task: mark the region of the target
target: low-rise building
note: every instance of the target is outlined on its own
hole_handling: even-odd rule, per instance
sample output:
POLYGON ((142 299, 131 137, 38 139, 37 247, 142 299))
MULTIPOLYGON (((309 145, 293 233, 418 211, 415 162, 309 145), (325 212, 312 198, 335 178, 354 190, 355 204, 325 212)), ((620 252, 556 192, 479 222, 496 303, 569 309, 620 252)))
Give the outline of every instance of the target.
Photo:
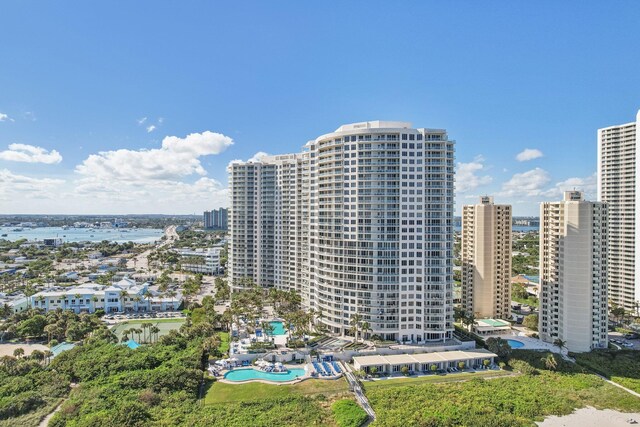
POLYGON ((149 283, 137 284, 133 279, 125 278, 109 286, 105 286, 94 283, 87 283, 72 287, 53 287, 37 293, 32 296, 32 306, 47 311, 59 309, 69 309, 77 313, 84 312, 92 313, 98 310, 103 310, 108 313, 117 312, 142 312, 160 310, 176 310, 182 302, 182 295, 177 293, 173 298, 165 298, 158 292, 150 288, 149 283))
POLYGON ((13 311, 15 313, 21 312, 27 310, 29 307, 29 298, 25 295, 21 293, 13 295, 6 294, 4 293, 0 293, 0 306, 9 306, 13 311))
POLYGON ((213 275, 220 274, 224 272, 220 262, 220 255, 223 247, 214 247, 210 248, 193 250, 189 249, 175 249, 175 252, 179 254, 181 257, 180 263, 183 270, 202 274, 213 275))

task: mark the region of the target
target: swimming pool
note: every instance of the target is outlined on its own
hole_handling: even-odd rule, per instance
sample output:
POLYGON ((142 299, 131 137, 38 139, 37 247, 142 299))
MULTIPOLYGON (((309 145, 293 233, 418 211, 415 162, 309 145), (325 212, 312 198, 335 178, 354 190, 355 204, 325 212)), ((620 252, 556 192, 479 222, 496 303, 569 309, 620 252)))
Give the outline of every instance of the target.
POLYGON ((272 335, 286 335, 286 333, 283 322, 279 321, 273 321, 268 323, 273 327, 272 335))
POLYGON ((285 373, 275 373, 265 372, 251 368, 249 369, 239 369, 230 371, 225 374, 224 378, 230 381, 245 381, 257 379, 267 380, 268 381, 281 382, 290 381, 305 375, 305 369, 291 369, 285 373))
POLYGON ((521 342, 516 340, 510 339, 508 339, 506 340, 512 349, 520 348, 524 347, 524 343, 521 342))

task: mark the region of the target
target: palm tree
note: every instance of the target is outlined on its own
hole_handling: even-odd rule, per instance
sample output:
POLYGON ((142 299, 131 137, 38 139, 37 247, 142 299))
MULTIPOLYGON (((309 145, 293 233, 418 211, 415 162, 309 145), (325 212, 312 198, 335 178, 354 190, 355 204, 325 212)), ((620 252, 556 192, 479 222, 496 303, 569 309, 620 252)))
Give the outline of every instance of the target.
POLYGON ((559 338, 555 339, 553 344, 559 348, 561 352, 564 349, 562 348, 566 348, 566 341, 563 340, 559 338))
POLYGON ((464 317, 461 319, 464 326, 465 324, 466 328, 470 331, 472 326, 476 324, 476 319, 474 314, 472 313, 466 313, 464 317))
POLYGON ((25 352, 23 348, 15 348, 13 352, 13 356, 17 358, 21 358, 24 354, 25 352))
POLYGON ((358 333, 360 325, 361 320, 362 322, 362 317, 359 313, 355 313, 355 314, 351 316, 350 322, 351 328, 349 329, 353 332, 354 332, 355 341, 357 344, 358 338, 358 333))
POLYGON ((148 289, 144 291, 143 296, 147 301, 147 311, 151 312, 151 300, 153 296, 153 295, 148 289))
POLYGON ((126 311, 125 304, 126 298, 128 295, 127 291, 125 290, 121 290, 119 294, 119 298, 121 302, 122 313, 126 311))
POLYGON ((94 310, 95 312, 97 302, 99 301, 98 297, 94 296, 92 296, 91 301, 93 302, 94 310))
POLYGON ((140 309, 140 304, 138 304, 142 301, 142 297, 140 295, 136 295, 134 298, 134 300, 136 304, 136 311, 139 311, 140 309))
POLYGON ((160 331, 160 329, 155 325, 154 325, 150 328, 150 332, 154 335, 155 335, 155 342, 157 342, 158 338, 158 334, 160 331))
POLYGON ((43 351, 39 350, 35 350, 31 353, 30 358, 37 361, 41 363, 45 359, 45 355, 43 351))
POLYGON ((44 353, 45 359, 46 357, 47 364, 49 364, 51 359, 54 355, 54 353, 53 352, 49 350, 45 350, 44 353))
POLYGON ((365 321, 361 323, 361 328, 363 335, 363 340, 364 338, 364 333, 367 332, 371 333, 373 331, 369 322, 365 321))

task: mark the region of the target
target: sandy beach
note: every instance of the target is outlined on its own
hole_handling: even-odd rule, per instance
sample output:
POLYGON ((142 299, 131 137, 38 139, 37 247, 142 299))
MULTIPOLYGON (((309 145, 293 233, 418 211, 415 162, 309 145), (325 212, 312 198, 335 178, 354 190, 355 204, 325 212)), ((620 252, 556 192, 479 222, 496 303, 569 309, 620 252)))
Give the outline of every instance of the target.
POLYGON ((550 416, 543 421, 535 423, 542 427, 600 427, 604 426, 611 427, 627 427, 634 424, 628 421, 633 420, 640 424, 640 413, 625 413, 613 410, 599 410, 589 407, 578 409, 572 414, 565 416, 550 416))
POLYGON ((4 344, 0 344, 0 356, 8 355, 9 356, 13 356, 13 351, 18 348, 22 348, 25 352, 25 356, 29 355, 35 350, 40 350, 42 351, 49 350, 49 347, 41 344, 14 344, 6 343, 4 344))

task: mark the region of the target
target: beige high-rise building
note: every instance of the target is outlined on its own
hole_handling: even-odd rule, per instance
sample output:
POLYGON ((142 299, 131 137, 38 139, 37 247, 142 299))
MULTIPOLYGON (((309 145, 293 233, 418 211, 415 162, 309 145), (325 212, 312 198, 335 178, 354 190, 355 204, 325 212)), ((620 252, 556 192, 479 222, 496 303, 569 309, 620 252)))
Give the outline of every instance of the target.
POLYGON ((462 303, 464 310, 480 318, 493 318, 506 319, 510 318, 511 288, 510 284, 512 239, 511 231, 512 223, 512 209, 510 205, 496 205, 493 201, 493 197, 485 196, 480 198, 480 204, 463 206, 461 245, 462 271, 462 303))
POLYGON ((628 310, 636 311, 636 304, 640 299, 640 261, 635 255, 640 249, 640 197, 636 197, 640 189, 640 181, 637 176, 639 168, 640 158, 637 154, 637 147, 640 142, 640 137, 637 131, 640 121, 640 111, 638 111, 635 122, 598 129, 598 200, 607 203, 609 215, 608 268, 609 296, 612 301, 628 310))
POLYGON ((576 191, 569 191, 564 193, 564 200, 559 202, 542 203, 540 214, 540 281, 541 291, 540 300, 539 333, 541 339, 552 344, 557 339, 565 340, 567 349, 574 352, 584 352, 596 348, 607 348, 608 303, 607 298, 607 205, 600 202, 591 202, 583 200, 583 193, 576 191))

